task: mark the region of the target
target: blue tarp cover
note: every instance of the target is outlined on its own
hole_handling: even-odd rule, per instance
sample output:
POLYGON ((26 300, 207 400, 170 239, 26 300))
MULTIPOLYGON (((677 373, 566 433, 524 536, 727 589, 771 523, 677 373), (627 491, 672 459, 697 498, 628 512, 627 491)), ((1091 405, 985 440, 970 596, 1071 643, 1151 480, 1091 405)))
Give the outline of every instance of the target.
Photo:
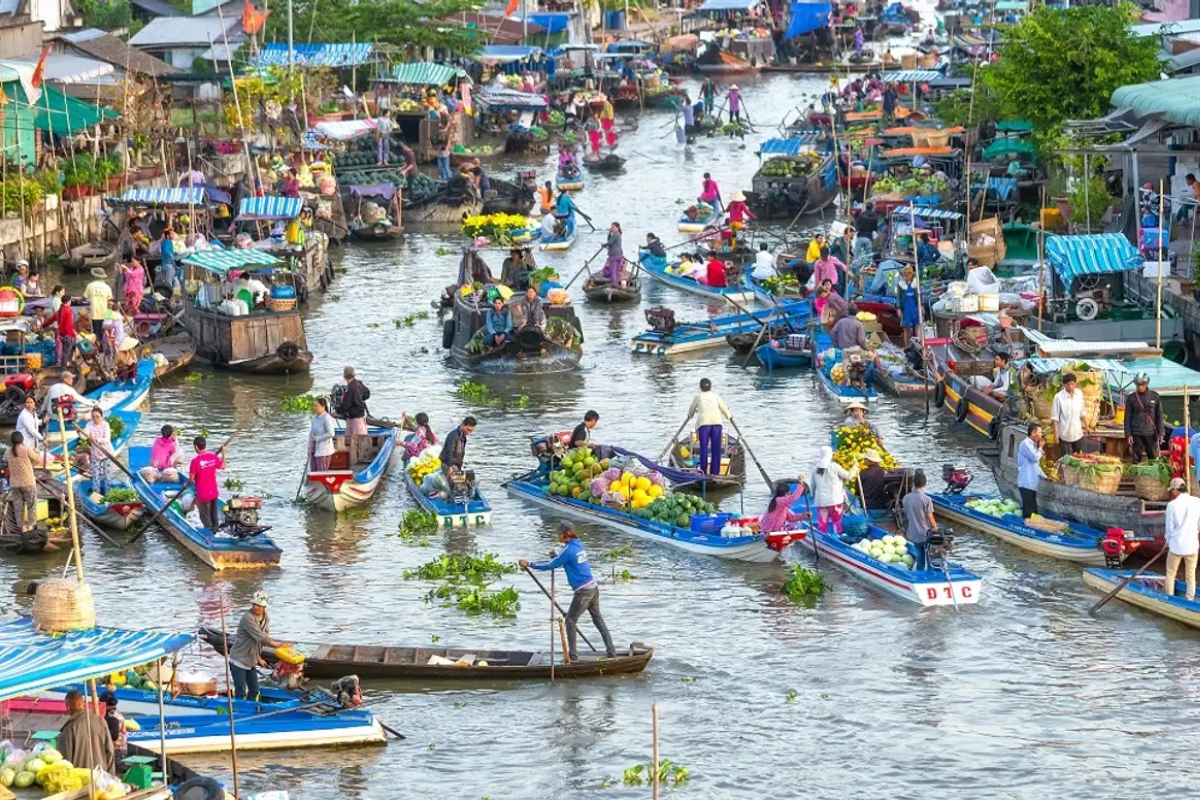
POLYGON ((817 30, 828 25, 832 7, 831 3, 823 2, 814 3, 810 2, 793 2, 791 6, 791 19, 784 38, 789 39, 817 30))
POLYGON ((763 156, 795 156, 802 152, 813 150, 817 135, 782 139, 778 138, 764 141, 760 147, 759 153, 763 156))
POLYGON ((493 86, 479 92, 475 96, 476 100, 490 108, 499 110, 508 109, 522 111, 540 111, 546 109, 547 103, 541 95, 501 88, 493 86))
POLYGON ((176 187, 172 188, 143 188, 129 189, 120 197, 115 199, 115 202, 130 204, 161 205, 204 205, 206 201, 205 191, 203 187, 176 187))
POLYGON ((1137 268, 1145 261, 1140 253, 1122 234, 1102 234, 1062 236, 1053 236, 1047 239, 1045 246, 1046 259, 1066 286, 1070 287, 1075 278, 1085 275, 1108 274, 1137 268))
POLYGON ((723 12, 747 12, 759 4, 763 0, 706 0, 702 6, 698 9, 698 13, 723 12))
POLYGON ((552 34, 565 30, 568 26, 571 14, 563 12, 559 13, 546 13, 532 14, 528 15, 529 21, 544 28, 546 32, 552 34))
POLYGON ((273 266, 283 263, 282 260, 263 250, 255 248, 216 250, 196 252, 184 259, 183 263, 208 270, 222 276, 234 269, 244 269, 248 267, 273 266))
POLYGON ((487 45, 480 48, 479 52, 475 56, 476 60, 514 61, 526 59, 542 53, 541 48, 535 46, 513 45, 487 45))
MULTIPOLYGON (((308 67, 347 67, 366 64, 375 60, 374 45, 370 43, 345 43, 343 44, 294 44, 293 49, 293 61, 297 66, 308 67)), ((255 63, 259 66, 287 66, 289 62, 288 48, 285 43, 269 43, 262 46, 255 63)))

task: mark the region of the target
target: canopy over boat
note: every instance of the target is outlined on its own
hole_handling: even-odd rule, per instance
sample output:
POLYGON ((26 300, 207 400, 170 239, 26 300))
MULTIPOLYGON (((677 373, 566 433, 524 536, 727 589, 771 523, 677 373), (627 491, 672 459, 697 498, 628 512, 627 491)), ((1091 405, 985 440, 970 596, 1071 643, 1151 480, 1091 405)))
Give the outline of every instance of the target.
POLYGON ((303 206, 303 201, 299 198, 292 198, 280 196, 265 196, 261 197, 247 197, 240 200, 237 221, 267 221, 290 220, 299 216, 303 206))

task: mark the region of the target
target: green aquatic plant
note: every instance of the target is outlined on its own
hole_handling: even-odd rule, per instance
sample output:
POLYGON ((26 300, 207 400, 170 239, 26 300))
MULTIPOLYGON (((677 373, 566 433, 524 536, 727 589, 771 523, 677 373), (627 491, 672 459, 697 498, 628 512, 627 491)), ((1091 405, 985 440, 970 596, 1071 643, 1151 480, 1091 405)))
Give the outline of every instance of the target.
POLYGON ((782 593, 792 600, 810 597, 817 597, 825 593, 828 587, 822 574, 818 571, 806 568, 800 565, 794 565, 788 578, 781 588, 782 593))
POLYGON ((288 413, 300 413, 311 412, 313 409, 313 404, 316 397, 310 394, 304 394, 300 395, 293 395, 284 397, 280 402, 281 410, 288 413))
POLYGON ((494 554, 486 553, 481 557, 453 554, 445 554, 413 570, 406 570, 401 574, 405 580, 419 579, 424 580, 462 580, 481 585, 492 579, 508 574, 518 571, 515 565, 503 563, 494 554))

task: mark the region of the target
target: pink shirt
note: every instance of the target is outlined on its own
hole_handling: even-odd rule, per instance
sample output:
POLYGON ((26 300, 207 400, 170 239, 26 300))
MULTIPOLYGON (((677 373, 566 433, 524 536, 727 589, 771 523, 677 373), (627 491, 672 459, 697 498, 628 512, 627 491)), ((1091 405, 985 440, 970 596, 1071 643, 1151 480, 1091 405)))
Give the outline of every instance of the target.
POLYGON ((814 286, 819 286, 826 278, 836 285, 838 280, 838 270, 845 272, 847 267, 838 259, 832 256, 819 259, 813 264, 813 282, 814 286))
POLYGON ((177 452, 176 443, 173 437, 164 438, 158 437, 153 441, 151 450, 150 465, 160 471, 173 467, 177 452))
POLYGON ((191 462, 189 469, 189 473, 194 482, 197 502, 208 502, 219 498, 219 492, 216 474, 218 470, 223 468, 223 461, 216 453, 204 452, 197 455, 191 462))
POLYGON ((797 513, 790 510, 794 502, 803 495, 803 486, 799 485, 793 492, 783 497, 777 498, 774 511, 769 510, 760 518, 760 530, 764 533, 786 530, 786 523, 798 521, 807 517, 806 514, 797 513))

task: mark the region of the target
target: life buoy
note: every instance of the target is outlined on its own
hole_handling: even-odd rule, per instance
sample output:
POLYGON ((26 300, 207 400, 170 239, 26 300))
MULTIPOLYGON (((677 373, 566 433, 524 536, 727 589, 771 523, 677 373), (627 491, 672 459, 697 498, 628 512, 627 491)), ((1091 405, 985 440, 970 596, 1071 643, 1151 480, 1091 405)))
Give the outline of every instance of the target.
POLYGON ((940 380, 935 383, 933 403, 936 408, 942 408, 945 403, 945 386, 943 381, 940 380))
POLYGON ((1075 308, 1076 316, 1082 321, 1090 321, 1096 318, 1100 310, 1099 305, 1093 298, 1087 297, 1083 297, 1078 300, 1075 308))
POLYGON ((999 439, 1001 428, 1000 420, 999 416, 993 416, 988 429, 988 438, 992 441, 996 441, 999 439))
POLYGON ((185 781, 173 790, 172 796, 173 800, 222 800, 225 795, 224 790, 219 782, 209 777, 197 777, 185 781))
POLYGON ((445 320, 443 324, 443 333, 442 344, 443 348, 449 350, 453 345, 455 334, 455 320, 451 318, 445 320))
POLYGON ((296 343, 288 341, 281 344, 276 350, 276 354, 284 363, 289 363, 295 360, 300 355, 299 347, 296 343))
POLYGON ((969 407, 969 403, 964 390, 960 395, 958 404, 955 410, 955 418, 957 422, 963 422, 967 416, 969 407))

